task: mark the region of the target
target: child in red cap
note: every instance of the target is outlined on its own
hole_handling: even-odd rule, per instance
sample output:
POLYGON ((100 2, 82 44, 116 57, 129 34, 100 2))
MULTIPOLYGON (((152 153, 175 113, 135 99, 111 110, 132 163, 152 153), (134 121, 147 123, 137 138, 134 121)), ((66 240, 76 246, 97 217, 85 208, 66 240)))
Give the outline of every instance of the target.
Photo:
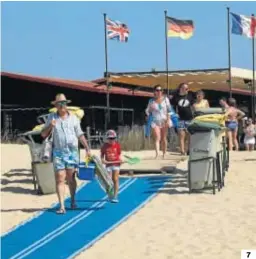
POLYGON ((101 149, 101 157, 102 163, 106 165, 107 171, 112 175, 112 179, 114 184, 114 197, 111 201, 111 202, 116 203, 118 203, 118 199, 117 194, 118 196, 119 182, 119 176, 121 161, 120 157, 121 155, 121 147, 119 143, 117 141, 117 135, 115 131, 114 130, 110 130, 106 132, 107 143, 104 143, 104 144, 101 149))

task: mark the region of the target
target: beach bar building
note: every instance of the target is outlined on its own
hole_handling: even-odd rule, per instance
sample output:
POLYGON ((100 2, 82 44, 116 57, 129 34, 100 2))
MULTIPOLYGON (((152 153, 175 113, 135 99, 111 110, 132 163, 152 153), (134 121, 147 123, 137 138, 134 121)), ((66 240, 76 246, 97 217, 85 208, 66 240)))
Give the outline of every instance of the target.
MULTIPOLYGON (((56 94, 61 92, 65 94, 67 98, 72 100, 72 106, 77 106, 81 107, 85 110, 85 114, 82 124, 83 128, 89 126, 95 129, 104 130, 106 123, 106 96, 107 90, 106 81, 106 77, 92 81, 81 81, 40 77, 13 73, 1 72, 1 78, 2 100, 1 102, 2 132, 22 132, 32 128, 36 123, 36 117, 49 111, 51 99, 52 101, 56 94)), ((108 77, 110 100, 110 126, 140 124, 144 124, 144 110, 150 97, 152 96, 153 86, 157 84, 161 85, 167 90, 167 77, 168 75, 169 93, 171 96, 181 82, 185 82, 189 85, 190 91, 194 92, 200 89, 204 90, 211 106, 218 106, 218 101, 221 96, 230 97, 229 69, 225 68, 218 69, 190 70, 169 71, 167 76, 166 71, 130 72, 109 72, 108 77)), ((252 115, 252 82, 253 76, 251 70, 236 68, 231 68, 231 90, 232 96, 237 100, 238 104, 248 115, 252 115)))
MULTIPOLYGON (((10 139, 14 135, 29 130, 38 124, 36 120, 39 115, 46 114, 51 107, 51 102, 57 93, 64 93, 68 99, 72 100, 71 106, 79 106, 85 110, 85 115, 82 121, 82 127, 85 129, 88 125, 97 129, 104 129, 106 106, 106 85, 94 82, 90 82, 48 78, 26 75, 12 73, 2 72, 1 77, 2 100, 1 101, 1 130, 2 134, 8 134, 10 139)), ((117 87, 111 87, 110 91, 111 99, 111 123, 120 125, 125 124, 130 125, 136 122, 138 116, 135 117, 134 111, 140 111, 140 107, 144 107, 147 103, 148 99, 152 94, 148 92, 137 91, 133 92, 128 89, 117 87)), ((141 113, 143 113, 142 108, 141 113)))

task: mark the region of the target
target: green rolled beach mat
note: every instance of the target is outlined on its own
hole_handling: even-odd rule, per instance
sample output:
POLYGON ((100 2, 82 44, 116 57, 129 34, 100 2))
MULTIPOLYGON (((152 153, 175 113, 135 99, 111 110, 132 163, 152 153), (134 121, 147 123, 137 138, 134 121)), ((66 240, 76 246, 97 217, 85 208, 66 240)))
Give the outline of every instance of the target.
POLYGON ((219 123, 211 122, 212 123, 208 122, 197 121, 196 119, 191 122, 191 123, 188 127, 188 131, 191 135, 192 134, 196 132, 205 132, 213 130, 218 131, 222 130, 223 128, 219 123))

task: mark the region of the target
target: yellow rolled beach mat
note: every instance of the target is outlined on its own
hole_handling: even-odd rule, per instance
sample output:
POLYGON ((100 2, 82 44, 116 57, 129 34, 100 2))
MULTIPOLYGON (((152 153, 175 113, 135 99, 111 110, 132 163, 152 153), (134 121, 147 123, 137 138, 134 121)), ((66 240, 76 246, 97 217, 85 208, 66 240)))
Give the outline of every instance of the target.
POLYGON ((31 130, 34 131, 41 131, 43 128, 45 124, 39 124, 41 125, 37 125, 31 130))
MULTIPOLYGON (((69 112, 75 115, 80 121, 84 116, 84 110, 79 107, 72 106, 68 106, 67 108, 69 112)), ((55 112, 58 110, 55 108, 56 107, 52 108, 48 111, 51 113, 55 112)))
POLYGON ((196 121, 207 122, 212 123, 216 123, 222 126, 225 126, 225 123, 226 119, 227 119, 225 114, 211 114, 207 115, 204 115, 198 116, 193 120, 196 121))

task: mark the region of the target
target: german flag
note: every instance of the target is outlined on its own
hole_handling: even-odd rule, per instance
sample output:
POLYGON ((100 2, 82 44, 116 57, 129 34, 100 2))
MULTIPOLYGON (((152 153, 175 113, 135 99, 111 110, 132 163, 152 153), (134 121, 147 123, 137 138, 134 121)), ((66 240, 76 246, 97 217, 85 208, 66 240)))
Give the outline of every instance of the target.
POLYGON ((179 37, 183 39, 188 39, 191 37, 192 37, 194 29, 193 21, 191 20, 181 20, 169 17, 166 18, 167 26, 167 33, 168 37, 179 37))

